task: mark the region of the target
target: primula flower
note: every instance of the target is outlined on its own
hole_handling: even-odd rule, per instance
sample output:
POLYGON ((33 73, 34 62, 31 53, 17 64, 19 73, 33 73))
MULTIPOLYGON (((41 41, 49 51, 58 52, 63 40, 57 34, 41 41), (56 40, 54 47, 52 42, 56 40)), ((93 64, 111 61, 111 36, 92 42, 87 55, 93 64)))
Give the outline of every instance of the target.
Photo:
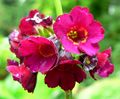
POLYGON ((75 82, 78 82, 79 83, 83 81, 86 77, 86 75, 84 71, 79 67, 77 65, 81 63, 75 60, 61 60, 57 67, 52 70, 48 72, 47 73, 45 77, 45 82, 47 85, 47 86, 52 88, 55 87, 60 86, 63 90, 67 91, 68 90, 72 90, 74 88, 75 84, 75 82))
POLYGON ((60 40, 62 42, 63 46, 67 51, 78 54, 82 52, 83 52, 91 56, 96 54, 97 53, 99 49, 98 42, 102 40, 104 36, 104 30, 102 26, 98 21, 94 20, 93 16, 92 15, 87 8, 81 8, 80 6, 76 6, 78 7, 73 8, 71 12, 68 14, 64 14, 59 16, 55 22, 53 26, 54 30, 54 31, 56 35, 60 40))
POLYGON ((10 50, 14 53, 15 53, 18 58, 20 58, 21 57, 18 52, 18 49, 20 41, 23 39, 23 36, 21 35, 19 31, 15 30, 9 35, 9 36, 10 50))
POLYGON ((14 80, 19 82, 23 87, 23 88, 29 92, 33 92, 36 84, 37 73, 33 73, 29 70, 28 66, 27 68, 24 64, 19 65, 16 61, 8 60, 8 62, 7 71, 11 73, 13 76, 13 78, 14 80))
POLYGON ((44 78, 45 83, 48 87, 53 88, 59 86, 68 94, 70 94, 66 97, 68 97, 72 94, 68 92, 72 90, 76 83, 81 83, 85 78, 86 80, 86 75, 85 71, 88 71, 93 79, 96 79, 95 74, 99 75, 101 77, 108 77, 114 70, 114 65, 110 62, 111 52, 111 48, 108 49, 102 52, 98 52, 99 50, 99 43, 104 37, 104 29, 100 23, 100 22, 96 21, 93 16, 90 12, 88 8, 83 8, 79 6, 77 6, 72 9, 70 13, 65 14, 58 16, 53 25, 52 18, 53 17, 47 17, 43 14, 42 14, 37 10, 31 10, 27 16, 21 19, 19 26, 19 30, 14 30, 9 36, 10 50, 16 55, 20 62, 19 63, 15 61, 11 60, 8 60, 8 62, 7 71, 11 73, 13 77, 14 80, 19 82, 22 86, 23 88, 29 92, 34 92, 34 91, 36 84, 37 77, 37 73, 40 72, 45 75, 45 80, 44 78), (79 54, 74 56, 73 53, 77 54, 79 54), (41 36, 46 36, 47 38, 43 37, 41 36), (54 31, 55 34, 53 34, 53 29, 54 31), (43 34, 46 33, 48 34, 43 34))
POLYGON ((39 72, 40 71, 41 73, 45 73, 54 67, 58 59, 58 49, 57 51, 56 47, 53 42, 43 37, 36 37, 32 36, 30 37, 25 39, 21 41, 20 45, 19 50, 20 55, 24 57, 24 61, 25 65, 29 67, 31 70, 31 71, 35 72, 39 72))
POLYGON ((110 56, 111 56, 111 48, 108 49, 102 52, 101 52, 97 54, 97 58, 98 58, 98 64, 97 65, 98 67, 95 68, 93 71, 95 71, 96 70, 96 73, 100 76, 102 77, 108 77, 109 75, 112 74, 113 71, 114 71, 114 65, 112 63, 110 63, 110 56), (97 69, 97 70, 96 69, 97 69))
POLYGON ((42 25, 43 27, 50 26, 52 23, 52 18, 50 17, 46 17, 42 14, 38 12, 40 11, 36 10, 32 10, 30 11, 28 16, 21 19, 19 27, 21 32, 21 34, 26 35, 32 35, 37 34, 36 28, 34 28, 38 25, 42 25))
POLYGON ((95 79, 94 74, 97 74, 102 77, 108 77, 114 70, 114 65, 112 63, 111 64, 109 59, 111 55, 111 48, 108 49, 102 52, 97 53, 97 55, 95 56, 91 56, 85 55, 81 56, 80 60, 82 63, 83 68, 88 71, 90 72, 91 78, 92 76, 95 80, 96 78, 95 79))

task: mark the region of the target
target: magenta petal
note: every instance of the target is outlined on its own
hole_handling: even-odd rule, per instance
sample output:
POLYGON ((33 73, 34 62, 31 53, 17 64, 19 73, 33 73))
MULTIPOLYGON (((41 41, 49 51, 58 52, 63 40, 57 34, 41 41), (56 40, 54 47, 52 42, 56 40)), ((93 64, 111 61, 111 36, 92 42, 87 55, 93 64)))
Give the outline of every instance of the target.
POLYGON ((92 22, 88 28, 89 35, 89 39, 91 43, 96 43, 100 41, 104 38, 104 30, 102 26, 99 22, 95 21, 93 22, 92 22))
POLYGON ((39 71, 44 74, 50 70, 53 69, 56 63, 58 57, 56 55, 51 57, 50 57, 43 60, 44 61, 40 67, 39 71))
POLYGON ((36 52, 37 51, 37 47, 35 43, 29 39, 24 39, 26 40, 21 41, 19 49, 18 49, 20 54, 22 55, 20 56, 26 56, 36 52))
POLYGON ((114 65, 112 64, 108 61, 106 61, 105 65, 98 70, 98 74, 102 77, 108 77, 114 70, 114 65))
POLYGON ((19 44, 20 40, 22 40, 22 36, 21 36, 19 31, 15 30, 11 33, 10 32, 9 38, 9 42, 12 48, 13 47, 15 49, 17 49, 19 44))
POLYGON ((17 66, 13 65, 9 65, 8 67, 7 65, 7 71, 11 73, 14 77, 19 78, 21 77, 20 68, 17 66))
POLYGON ((98 66, 100 66, 101 67, 105 65, 105 64, 108 59, 108 55, 105 53, 98 53, 97 56, 98 60, 98 64, 97 62, 98 66))
POLYGON ((21 34, 26 35, 32 35, 37 34, 37 32, 34 27, 32 23, 32 21, 31 23, 28 19, 30 18, 26 17, 22 19, 21 19, 19 27, 20 28, 21 34))
POLYGON ((45 73, 50 69, 51 69, 54 64, 55 64, 57 57, 58 56, 55 56, 47 58, 41 57, 35 54, 31 55, 29 58, 29 56, 25 58, 24 63, 25 61, 26 66, 28 66, 31 70, 31 71, 35 72, 39 72, 40 70, 41 73, 45 73))
POLYGON ((79 6, 74 7, 71 11, 70 14, 72 16, 73 22, 82 26, 88 27, 87 26, 92 23, 93 19, 93 18, 92 14, 90 14, 88 9, 86 8, 82 8, 79 6))
POLYGON ((44 62, 43 62, 43 59, 42 58, 35 54, 33 54, 29 57, 30 56, 25 57, 24 62, 25 63, 27 67, 29 67, 32 72, 38 72, 41 65, 42 64, 46 64, 44 63, 45 61, 46 63, 45 59, 44 62), (42 61, 40 60, 42 59, 42 61))
POLYGON ((55 22, 53 27, 56 35, 57 35, 58 38, 62 38, 68 31, 69 29, 73 24, 72 20, 69 14, 64 14, 60 16, 56 19, 56 22, 55 22))
POLYGON ((26 39, 21 41, 19 51, 23 56, 25 56, 29 55, 33 53, 39 53, 40 50, 43 50, 43 47, 45 51, 46 50, 47 51, 50 47, 51 50, 49 51, 53 50, 54 53, 57 53, 57 50, 53 42, 44 37, 30 36, 30 37, 26 39), (39 49, 41 48, 42 46, 42 49, 39 49))
POLYGON ((80 54, 80 52, 78 48, 78 45, 76 45, 71 41, 68 40, 66 36, 63 36, 61 39, 61 41, 63 45, 63 47, 64 47, 66 51, 71 52, 76 54, 80 54))
POLYGON ((47 86, 53 88, 58 86, 59 84, 59 79, 60 79, 59 75, 59 71, 55 70, 48 72, 46 76, 45 77, 45 84, 47 84, 47 86))
POLYGON ((74 88, 75 84, 75 80, 73 75, 69 73, 61 72, 60 76, 61 74, 60 80, 60 84, 59 82, 60 87, 66 91, 68 90, 72 90, 74 88))
POLYGON ((32 18, 33 18, 36 13, 38 13, 40 12, 36 9, 32 10, 29 12, 29 17, 32 18))
POLYGON ((91 56, 96 55, 96 53, 97 53, 99 49, 99 45, 97 43, 95 44, 91 44, 89 41, 85 43, 80 43, 79 46, 79 50, 82 51, 91 56))
POLYGON ((111 55, 112 48, 111 47, 107 49, 102 52, 103 53, 107 54, 109 58, 111 55))

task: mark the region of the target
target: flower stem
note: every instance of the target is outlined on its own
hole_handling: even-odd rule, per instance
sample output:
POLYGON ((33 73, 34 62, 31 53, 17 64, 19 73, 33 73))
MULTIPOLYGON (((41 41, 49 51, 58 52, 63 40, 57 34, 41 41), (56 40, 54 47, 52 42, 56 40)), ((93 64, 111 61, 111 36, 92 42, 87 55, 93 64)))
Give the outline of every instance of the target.
POLYGON ((62 14, 63 14, 61 2, 61 0, 53 0, 54 2, 55 7, 57 15, 58 16, 62 14))
POLYGON ((66 99, 72 99, 72 92, 73 91, 69 90, 65 92, 66 94, 66 99))

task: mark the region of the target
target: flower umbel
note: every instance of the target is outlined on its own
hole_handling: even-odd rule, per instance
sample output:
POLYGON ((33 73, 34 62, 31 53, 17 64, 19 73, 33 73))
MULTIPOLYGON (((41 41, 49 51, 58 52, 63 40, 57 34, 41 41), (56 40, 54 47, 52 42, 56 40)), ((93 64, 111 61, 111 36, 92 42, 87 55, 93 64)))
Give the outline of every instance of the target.
MULTIPOLYGON (((8 62, 7 71, 11 73, 13 77, 14 80, 19 82, 22 86, 23 88, 29 92, 34 92, 35 87, 38 73, 41 73, 45 75, 45 80, 44 78, 45 83, 48 87, 53 88, 59 86, 63 89, 66 93, 71 91, 74 87, 76 83, 80 83, 84 81, 87 77, 87 73, 84 71, 89 71, 91 77, 95 79, 96 79, 95 74, 99 75, 101 77, 108 77, 114 70, 114 66, 111 62, 110 60, 111 54, 111 48, 108 49, 102 52, 99 51, 99 43, 104 37, 104 29, 100 22, 96 21, 93 16, 90 12, 88 8, 80 7, 81 6, 76 6, 69 12, 71 13, 63 14, 57 17, 56 21, 53 21, 52 17, 47 17, 43 14, 41 13, 37 10, 31 10, 27 16, 21 19, 19 26, 19 30, 14 30, 9 36, 10 49, 16 56, 19 60, 19 62, 14 61, 12 60, 8 60, 8 62)), ((58 0, 56 0, 57 3, 58 0)))

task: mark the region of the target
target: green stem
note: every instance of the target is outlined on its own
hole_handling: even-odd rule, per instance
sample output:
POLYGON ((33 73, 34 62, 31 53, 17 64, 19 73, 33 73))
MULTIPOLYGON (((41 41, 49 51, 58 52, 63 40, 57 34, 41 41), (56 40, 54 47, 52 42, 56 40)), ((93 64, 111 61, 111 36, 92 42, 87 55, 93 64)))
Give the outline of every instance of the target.
POLYGON ((66 99, 72 99, 72 92, 73 91, 69 90, 65 92, 66 94, 66 99))
POLYGON ((55 7, 57 15, 58 16, 62 14, 63 14, 61 2, 61 0, 53 0, 54 2, 55 7))

